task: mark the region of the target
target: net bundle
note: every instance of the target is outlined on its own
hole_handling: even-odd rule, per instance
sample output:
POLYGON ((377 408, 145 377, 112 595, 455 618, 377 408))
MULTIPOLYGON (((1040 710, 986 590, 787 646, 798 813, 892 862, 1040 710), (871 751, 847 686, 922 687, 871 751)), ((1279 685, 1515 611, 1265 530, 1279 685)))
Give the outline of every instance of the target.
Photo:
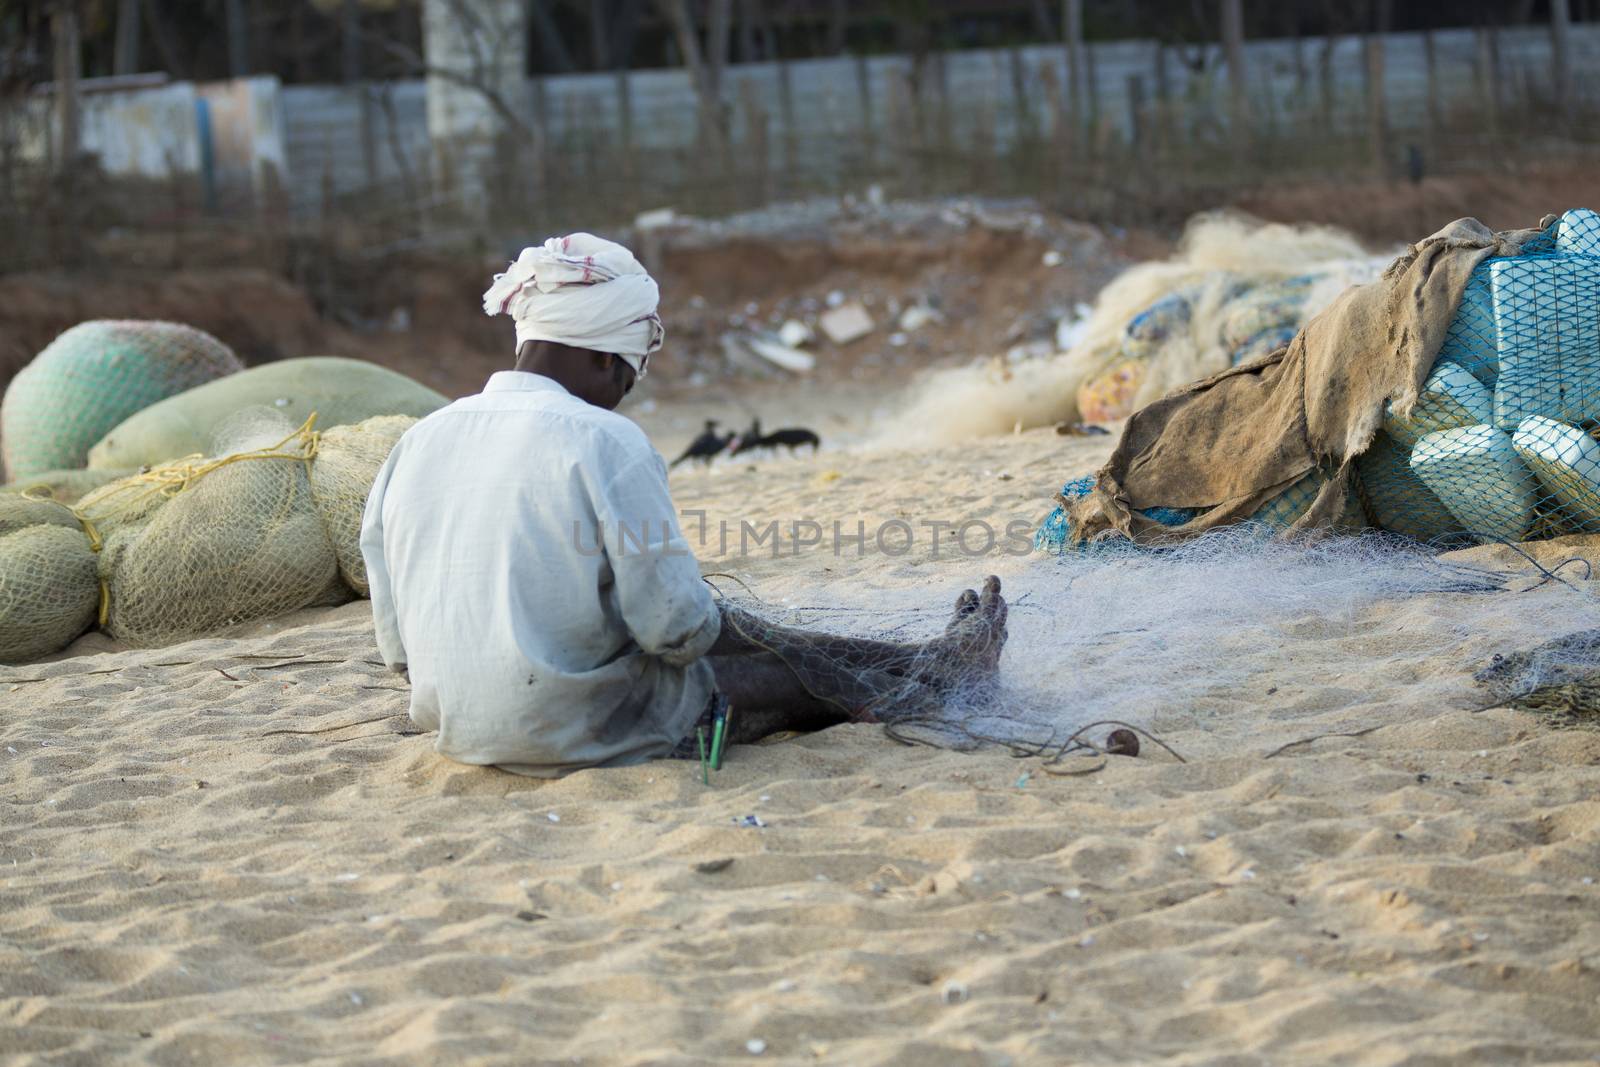
POLYGON ((394 371, 365 361, 333 357, 306 357, 265 364, 170 397, 143 410, 113 427, 88 453, 90 468, 140 468, 211 450, 218 434, 239 412, 267 409, 277 413, 289 426, 301 425, 315 412, 319 428, 349 425, 380 415, 424 416, 448 403, 446 397, 394 371))
POLYGON ((318 605, 337 603, 368 592, 358 542, 362 508, 375 475, 396 440, 416 420, 406 417, 379 417, 319 434, 313 428, 315 417, 273 441, 289 424, 273 412, 261 409, 237 414, 227 425, 219 455, 187 457, 113 483, 83 498, 77 511, 105 540, 99 563, 108 593, 103 627, 121 642, 150 647, 213 633, 222 627, 318 605))
POLYGON ((333 549, 340 576, 358 596, 369 596, 367 574, 359 543, 361 524, 366 501, 378 472, 401 435, 418 420, 405 416, 378 416, 350 426, 335 427, 323 433, 310 472, 310 490, 316 508, 333 549))
POLYGON ((20 663, 58 650, 88 630, 94 623, 101 592, 92 543, 80 522, 70 509, 56 502, 9 494, 0 497, 0 663, 20 663))
POLYGON ((1373 279, 1381 268, 1380 260, 1364 255, 1352 239, 1332 231, 1257 224, 1229 216, 1200 216, 1191 224, 1178 254, 1167 262, 1143 264, 1126 272, 1100 295, 1090 325, 1088 338, 1073 354, 1089 371, 1075 390, 1079 420, 1094 423, 1113 423, 1174 387, 1271 352, 1289 342, 1300 327, 1347 285, 1373 279))
POLYGON ((1431 543, 1519 541, 1600 531, 1600 346, 1600 214, 1573 209, 1518 255, 1487 259, 1472 274, 1457 313, 1416 404, 1410 411, 1386 410, 1381 435, 1357 463, 1361 494, 1374 524, 1431 543))
POLYGON ((13 378, 0 405, 0 454, 8 479, 24 479, 44 472, 83 467, 92 446, 124 419, 165 398, 244 369, 234 352, 211 335, 184 325, 160 321, 96 320, 81 323, 62 333, 13 378))

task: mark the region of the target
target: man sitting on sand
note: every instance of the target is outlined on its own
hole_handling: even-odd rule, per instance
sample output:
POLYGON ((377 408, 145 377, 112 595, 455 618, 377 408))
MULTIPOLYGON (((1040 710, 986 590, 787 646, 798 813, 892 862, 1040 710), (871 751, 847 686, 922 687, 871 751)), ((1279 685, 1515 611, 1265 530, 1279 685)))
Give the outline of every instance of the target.
POLYGON ((482 393, 459 400, 418 423, 401 438, 376 478, 364 514, 361 545, 368 571, 378 647, 390 669, 409 673, 413 722, 439 732, 436 749, 450 758, 541 777, 695 751, 697 732, 720 706, 730 707, 726 728, 735 744, 782 730, 812 730, 852 719, 869 721, 996 674, 1005 637, 1006 607, 996 578, 962 594, 946 631, 927 643, 899 644, 833 636, 774 625, 713 599, 676 521, 663 460, 636 424, 612 411, 640 377, 663 338, 656 283, 625 247, 579 232, 524 251, 484 296, 487 313, 511 315, 518 337, 515 369, 493 374, 482 393))

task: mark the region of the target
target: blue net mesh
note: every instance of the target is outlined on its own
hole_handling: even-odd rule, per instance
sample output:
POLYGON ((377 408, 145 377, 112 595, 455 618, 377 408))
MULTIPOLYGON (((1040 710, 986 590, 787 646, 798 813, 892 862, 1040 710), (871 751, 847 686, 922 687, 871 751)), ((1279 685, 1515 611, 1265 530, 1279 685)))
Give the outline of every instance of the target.
POLYGON ((1387 412, 1379 440, 1356 464, 1367 517, 1377 525, 1427 542, 1514 541, 1600 530, 1600 372, 1600 216, 1591 210, 1569 211, 1517 256, 1489 259, 1475 271, 1433 369, 1412 412, 1387 412))
MULTIPOLYGON (((1266 503, 1240 525, 1267 536, 1283 533, 1311 507, 1329 476, 1314 471, 1266 503)), ((1045 520, 1035 538, 1035 548, 1058 553, 1068 551, 1102 552, 1123 550, 1129 545, 1124 539, 1114 538, 1072 543, 1071 523, 1065 506, 1059 504, 1045 520)), ((1181 526, 1196 517, 1202 509, 1159 506, 1141 510, 1140 514, 1164 526, 1181 526)), ((1352 492, 1339 526, 1350 532, 1359 531, 1364 525, 1359 499, 1352 492)), ((1061 496, 1070 503, 1092 492, 1095 480, 1092 475, 1068 481, 1062 488, 1061 496)))
MULTIPOLYGON (((1121 542, 1097 541, 1072 544, 1071 526, 1065 505, 1057 505, 1035 535, 1035 548, 1055 552, 1070 551, 1104 551, 1121 542)), ((1153 507, 1140 513, 1164 526, 1178 526, 1188 522, 1199 513, 1199 509, 1183 508, 1153 507)), ((1059 494, 1069 503, 1088 495, 1095 485, 1094 476, 1085 476, 1067 482, 1059 494)))

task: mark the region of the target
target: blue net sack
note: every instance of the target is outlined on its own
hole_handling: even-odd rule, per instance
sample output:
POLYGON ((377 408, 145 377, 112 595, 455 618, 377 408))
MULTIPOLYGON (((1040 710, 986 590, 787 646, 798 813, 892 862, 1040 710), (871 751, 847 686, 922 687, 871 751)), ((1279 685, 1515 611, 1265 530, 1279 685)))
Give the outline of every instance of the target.
MULTIPOLYGON (((1329 476, 1320 472, 1313 472, 1265 504, 1239 526, 1254 530, 1264 536, 1283 534, 1310 508, 1329 476)), ((1035 535, 1035 550, 1054 552, 1114 552, 1127 550, 1133 544, 1122 537, 1113 537, 1074 543, 1067 504, 1057 504, 1035 535)), ((1199 508, 1158 506, 1140 510, 1140 514, 1164 526, 1175 527, 1184 525, 1201 513, 1199 508)), ((1357 532, 1365 525, 1358 497, 1351 493, 1339 525, 1340 531, 1357 532)), ((1095 485, 1095 476, 1085 476, 1066 482, 1060 496, 1069 503, 1088 495, 1095 485)))
POLYGON ((1386 411, 1383 434, 1358 462, 1360 489, 1368 513, 1378 525, 1428 542, 1515 541, 1600 531, 1600 337, 1600 215, 1586 209, 1568 212, 1516 256, 1487 259, 1475 270, 1433 368, 1411 412, 1386 411))

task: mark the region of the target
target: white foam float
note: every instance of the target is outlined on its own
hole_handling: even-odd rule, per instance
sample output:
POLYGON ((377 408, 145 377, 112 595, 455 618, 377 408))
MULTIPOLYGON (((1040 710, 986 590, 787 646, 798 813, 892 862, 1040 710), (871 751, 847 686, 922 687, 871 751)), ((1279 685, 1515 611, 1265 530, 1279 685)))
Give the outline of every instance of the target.
POLYGON ((1512 440, 1517 454, 1545 488, 1560 504, 1568 516, 1587 530, 1600 530, 1600 443, 1578 428, 1538 415, 1523 420, 1512 440))
POLYGON ((1593 209, 1570 209, 1563 214, 1558 226, 1555 245, 1558 253, 1571 255, 1600 256, 1600 216, 1593 209))
POLYGON ((1539 493, 1537 481, 1518 457, 1511 435, 1488 424, 1446 429, 1423 436, 1413 448, 1409 467, 1459 521, 1463 530, 1484 541, 1521 541, 1533 526, 1539 493))
POLYGON ((1413 446, 1423 435, 1450 428, 1488 423, 1492 421, 1494 410, 1494 397, 1488 388, 1465 368, 1454 363, 1437 364, 1423 385, 1416 403, 1408 415, 1402 417, 1390 410, 1385 411, 1384 428, 1403 447, 1413 446))
POLYGON ((1513 432, 1525 418, 1536 415, 1571 423, 1600 420, 1600 257, 1560 255, 1547 257, 1502 259, 1490 262, 1500 368, 1495 387, 1495 426, 1513 432))

